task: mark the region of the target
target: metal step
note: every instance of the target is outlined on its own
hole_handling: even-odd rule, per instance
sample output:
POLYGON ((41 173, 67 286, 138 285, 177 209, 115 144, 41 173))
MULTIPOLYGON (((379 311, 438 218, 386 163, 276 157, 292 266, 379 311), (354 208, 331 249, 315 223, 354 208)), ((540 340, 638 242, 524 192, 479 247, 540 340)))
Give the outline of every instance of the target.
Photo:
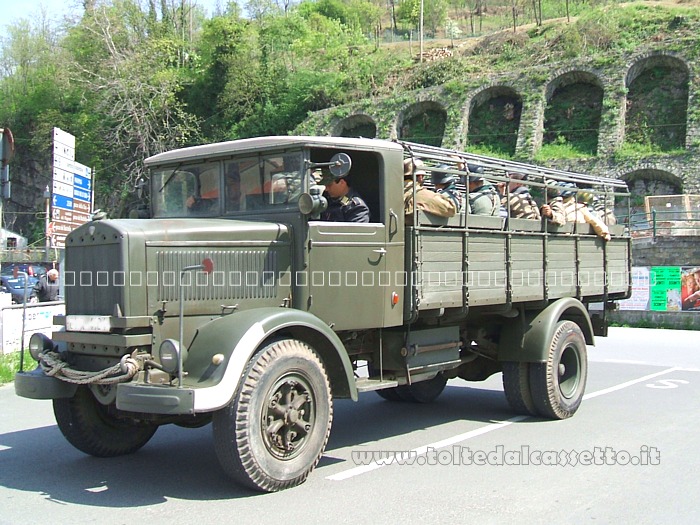
POLYGON ((358 378, 356 381, 356 387, 359 392, 363 392, 379 390, 386 388, 397 387, 399 382, 395 380, 381 380, 377 378, 358 378))

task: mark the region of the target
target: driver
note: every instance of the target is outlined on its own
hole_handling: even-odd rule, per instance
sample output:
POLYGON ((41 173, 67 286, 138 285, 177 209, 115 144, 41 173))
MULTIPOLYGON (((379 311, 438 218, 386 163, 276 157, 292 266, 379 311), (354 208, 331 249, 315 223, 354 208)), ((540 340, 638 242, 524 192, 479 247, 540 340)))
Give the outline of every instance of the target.
POLYGON ((328 171, 324 170, 320 183, 326 187, 324 194, 328 202, 328 206, 326 210, 321 213, 321 220, 327 221, 346 222, 366 223, 370 222, 370 213, 367 205, 358 192, 351 187, 346 179, 347 174, 337 177, 328 171))

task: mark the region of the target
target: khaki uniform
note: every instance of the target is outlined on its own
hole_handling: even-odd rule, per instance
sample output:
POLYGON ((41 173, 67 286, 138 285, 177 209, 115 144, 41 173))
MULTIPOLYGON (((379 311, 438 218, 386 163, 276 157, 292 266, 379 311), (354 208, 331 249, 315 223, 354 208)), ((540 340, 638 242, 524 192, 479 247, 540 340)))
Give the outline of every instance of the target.
POLYGON ((508 201, 506 204, 506 197, 501 198, 501 203, 510 210, 510 217, 515 218, 533 219, 538 220, 540 219, 540 212, 537 204, 527 188, 523 186, 520 186, 510 193, 508 201))
MULTIPOLYGON (((457 210, 455 205, 451 199, 445 195, 438 194, 418 184, 415 191, 416 204, 416 208, 433 214, 438 216, 449 217, 454 216, 457 210)), ((412 215, 414 208, 413 195, 414 191, 412 179, 404 181, 404 206, 406 215, 412 215)))
POLYGON ((614 199, 610 198, 608 200, 607 207, 606 204, 606 197, 597 198, 597 197, 593 199, 592 206, 594 212, 601 218, 603 222, 609 226, 617 224, 616 218, 614 214, 614 199))
POLYGON ((598 236, 605 238, 610 236, 609 230, 604 222, 589 210, 587 206, 581 203, 576 202, 576 197, 572 196, 564 200, 564 209, 567 222, 587 223, 591 225, 598 236))

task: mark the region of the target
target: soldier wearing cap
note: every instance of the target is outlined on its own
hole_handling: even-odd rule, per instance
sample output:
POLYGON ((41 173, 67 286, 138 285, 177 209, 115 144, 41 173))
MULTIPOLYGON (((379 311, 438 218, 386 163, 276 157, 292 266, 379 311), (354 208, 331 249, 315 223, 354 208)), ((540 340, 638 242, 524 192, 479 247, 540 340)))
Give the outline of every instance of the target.
POLYGON ((614 213, 614 197, 611 195, 605 195, 601 197, 589 191, 584 191, 579 193, 578 199, 581 203, 586 204, 590 211, 597 215, 607 226, 618 224, 614 213))
POLYGON ((522 183, 527 179, 527 175, 517 172, 513 172, 508 174, 511 180, 508 184, 509 195, 502 198, 502 204, 509 209, 511 218, 519 218, 540 220, 540 211, 536 202, 530 193, 529 188, 522 183))
POLYGON ((328 206, 326 210, 321 213, 321 220, 328 221, 365 223, 370 222, 370 213, 367 205, 357 191, 350 187, 345 177, 336 177, 327 170, 321 178, 320 183, 326 187, 324 194, 328 202, 328 206))
POLYGON ((433 192, 423 186, 423 181, 426 174, 423 162, 418 159, 408 158, 404 160, 404 202, 405 214, 412 217, 414 209, 414 189, 416 202, 415 208, 440 216, 446 217, 450 217, 455 215, 457 209, 453 201, 445 195, 433 192), (415 189, 413 177, 415 171, 415 189))
POLYGON ((457 214, 461 210, 462 204, 462 196, 456 187, 455 178, 453 175, 439 170, 449 169, 448 165, 444 164, 437 167, 437 169, 431 172, 431 179, 436 189, 436 193, 447 197, 452 201, 455 206, 457 214))
POLYGON ((501 200, 497 191, 493 185, 486 182, 481 174, 483 168, 473 169, 470 168, 471 174, 468 178, 469 197, 468 208, 468 212, 472 214, 495 216, 500 216, 501 200))

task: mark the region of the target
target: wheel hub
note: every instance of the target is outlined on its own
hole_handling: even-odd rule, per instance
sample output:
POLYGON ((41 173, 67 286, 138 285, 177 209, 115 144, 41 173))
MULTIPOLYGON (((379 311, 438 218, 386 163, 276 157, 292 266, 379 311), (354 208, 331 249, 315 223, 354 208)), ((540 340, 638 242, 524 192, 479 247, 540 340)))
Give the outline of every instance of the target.
POLYGON ((311 388, 303 378, 286 376, 280 379, 270 391, 266 408, 263 413, 262 427, 264 440, 266 447, 271 454, 280 459, 291 459, 296 456, 303 447, 314 424, 315 411, 311 388))

